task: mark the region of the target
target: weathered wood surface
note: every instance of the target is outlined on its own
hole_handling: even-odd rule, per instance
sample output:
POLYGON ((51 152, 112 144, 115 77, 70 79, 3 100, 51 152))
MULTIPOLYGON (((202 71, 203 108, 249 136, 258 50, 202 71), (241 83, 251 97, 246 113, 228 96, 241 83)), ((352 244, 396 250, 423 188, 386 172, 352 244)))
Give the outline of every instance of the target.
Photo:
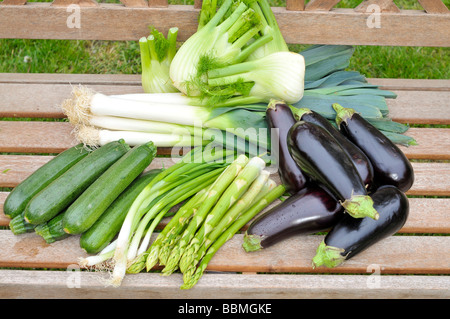
MULTIPOLYGON (((323 235, 295 236, 260 251, 248 253, 242 248, 243 234, 235 234, 214 256, 208 266, 208 270, 235 272, 265 272, 282 273, 286 272, 303 273, 366 273, 369 266, 379 265, 382 274, 450 274, 450 236, 393 236, 386 238, 339 266, 331 269, 324 267, 313 268, 311 262, 317 247, 323 239, 323 235)), ((60 241, 48 244, 39 236, 33 233, 14 235, 8 230, 0 230, 0 242, 5 243, 0 252, 0 267, 37 268, 66 268, 72 265, 77 265, 79 258, 90 256, 79 247, 79 236, 72 236, 60 241)))
MULTIPOLYGON (((178 36, 182 42, 196 31, 197 27, 198 8, 188 5, 170 5, 166 7, 128 8, 120 4, 100 4, 94 7, 80 7, 81 18, 79 27, 66 23, 69 15, 65 7, 52 6, 51 3, 29 3, 23 6, 1 6, 0 24, 5 27, 0 30, 0 38, 57 39, 126 40, 134 41, 148 34, 148 24, 152 25, 165 34, 169 28, 175 26, 180 28, 178 36)), ((353 9, 345 9, 335 8, 329 11, 306 10, 302 11, 287 10, 286 7, 274 7, 273 10, 280 28, 287 43, 320 44, 385 45, 408 46, 450 46, 450 21, 446 13, 437 13, 429 14, 420 10, 400 10, 400 13, 383 12, 379 24, 371 24, 371 13, 357 12, 353 9), (416 32, 419 27, 424 32, 416 32)))
POLYGON ((230 274, 206 273, 197 284, 191 290, 181 290, 182 278, 181 274, 173 274, 169 277, 163 277, 156 273, 143 273, 127 276, 119 289, 106 286, 104 281, 107 277, 99 273, 66 271, 40 271, 36 277, 36 271, 20 270, 0 270, 0 298, 4 299, 15 298, 32 298, 59 299, 63 298, 88 299, 199 299, 207 298, 218 299, 310 299, 346 299, 405 299, 414 298, 449 299, 450 276, 402 275, 391 276, 365 275, 304 275, 246 274, 234 275, 230 274))
MULTIPOLYGON (((67 122, 51 122, 29 121, 0 121, 0 129, 2 133, 0 136, 0 152, 12 152, 59 153, 63 150, 78 144, 76 137, 73 133, 73 125, 67 122), (22 132, 19 136, 16 132, 22 132)), ((445 129, 437 128, 411 128, 404 134, 413 137, 419 145, 409 146, 409 147, 398 145, 408 158, 413 159, 432 159, 441 160, 450 159, 450 131, 445 129)), ((169 153, 170 148, 166 148, 164 153, 169 153)))
MULTIPOLYGON (((409 234, 413 233, 422 234, 438 233, 443 234, 450 234, 450 220, 448 217, 448 213, 450 210, 450 198, 409 198, 410 210, 408 219, 403 228, 399 230, 399 233, 405 233, 409 234)), ((9 225, 10 219, 3 214, 3 203, 10 192, 0 192, 0 225, 5 227, 9 225)), ((171 218, 164 218, 158 226, 159 229, 163 228, 171 218)), ((274 206, 280 202, 277 201, 267 209, 274 206)), ((249 224, 248 224, 241 229, 246 230, 249 224)))
MULTIPOLYGON (((414 184, 407 194, 412 195, 446 196, 450 196, 450 188, 447 186, 450 179, 450 163, 431 163, 413 162, 413 166, 415 174, 415 179, 414 184)), ((15 155, 0 155, 0 173, 2 177, 0 181, 0 187, 14 187, 38 168, 52 158, 51 156, 15 155)), ((166 161, 166 158, 156 158, 148 168, 155 168, 162 167, 162 162, 167 168, 173 160, 166 161)))

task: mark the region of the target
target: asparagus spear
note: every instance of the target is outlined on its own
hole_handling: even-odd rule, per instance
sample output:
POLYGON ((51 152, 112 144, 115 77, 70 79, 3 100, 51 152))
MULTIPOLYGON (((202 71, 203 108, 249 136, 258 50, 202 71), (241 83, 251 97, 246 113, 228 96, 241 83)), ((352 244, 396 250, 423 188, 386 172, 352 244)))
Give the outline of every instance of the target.
POLYGON ((195 272, 196 266, 212 243, 238 218, 240 214, 246 210, 254 202, 258 195, 265 194, 273 187, 274 183, 271 179, 269 183, 269 171, 263 170, 256 180, 252 184, 248 191, 231 207, 213 230, 206 237, 202 245, 190 257, 189 264, 185 265, 185 270, 181 266, 181 260, 180 263, 180 269, 182 270, 184 278, 189 278, 195 272))
POLYGON ((179 265, 181 272, 184 272, 194 259, 194 255, 199 249, 204 242, 205 237, 213 230, 220 221, 224 215, 235 202, 239 200, 241 196, 245 193, 253 182, 258 177, 265 166, 265 162, 258 157, 253 157, 238 175, 231 184, 225 191, 209 214, 207 216, 203 224, 189 243, 188 247, 184 251, 180 259, 179 265))
POLYGON ((177 269, 179 260, 183 251, 194 235, 199 226, 201 225, 213 206, 227 188, 249 161, 248 157, 244 155, 240 155, 235 161, 233 161, 218 178, 208 192, 207 197, 200 207, 184 232, 182 237, 178 244, 174 246, 162 272, 163 275, 168 275, 177 269))
POLYGON ((286 189, 283 185, 279 185, 272 190, 260 200, 254 204, 247 210, 224 232, 222 234, 209 248, 192 277, 187 278, 183 285, 179 288, 184 289, 190 289, 195 285, 202 276, 208 264, 218 250, 242 228, 247 223, 262 210, 279 197, 283 195, 286 189))

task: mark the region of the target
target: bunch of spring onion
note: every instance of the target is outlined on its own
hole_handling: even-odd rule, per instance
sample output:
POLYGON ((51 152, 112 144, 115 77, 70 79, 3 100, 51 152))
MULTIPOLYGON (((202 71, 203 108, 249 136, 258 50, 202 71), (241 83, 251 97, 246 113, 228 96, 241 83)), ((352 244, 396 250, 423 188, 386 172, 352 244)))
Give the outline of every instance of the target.
POLYGON ((174 216, 171 220, 158 235, 147 251, 146 259, 141 261, 134 270, 138 272, 145 268, 148 272, 157 264, 163 266, 162 275, 169 275, 179 269, 183 274, 184 283, 180 288, 188 289, 194 286, 202 276, 210 260, 222 245, 236 234, 241 228, 266 207, 285 192, 284 186, 279 186, 269 177, 270 173, 266 170, 264 161, 257 157, 249 158, 243 154, 236 158, 210 186, 193 196, 174 216))
POLYGON ((150 243, 153 232, 164 216, 177 205, 189 199, 196 194, 209 187, 224 171, 230 164, 234 158, 234 151, 225 151, 217 152, 200 147, 192 150, 173 165, 161 171, 142 191, 137 197, 129 209, 116 240, 111 243, 97 255, 88 257, 80 261, 80 265, 87 267, 99 267, 106 270, 108 265, 112 265, 110 270, 112 274, 111 285, 119 286, 129 267, 134 267, 145 256, 150 243))

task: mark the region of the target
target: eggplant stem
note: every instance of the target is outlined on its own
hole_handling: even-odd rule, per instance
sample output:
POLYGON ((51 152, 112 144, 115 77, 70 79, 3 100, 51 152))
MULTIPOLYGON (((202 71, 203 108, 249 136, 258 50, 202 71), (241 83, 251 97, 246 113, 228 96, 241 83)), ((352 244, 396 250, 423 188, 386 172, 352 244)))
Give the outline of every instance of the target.
POLYGON ((371 197, 367 195, 353 195, 350 199, 346 199, 343 203, 342 201, 341 204, 344 208, 352 217, 356 218, 360 218, 369 217, 377 221, 379 217, 378 213, 373 206, 373 201, 371 197))
POLYGON ((326 245, 324 239, 319 245, 316 251, 316 254, 312 260, 312 264, 313 268, 319 267, 319 266, 323 265, 329 268, 333 268, 336 267, 344 262, 346 257, 342 254, 345 250, 341 248, 326 245))
POLYGON ((261 246, 262 236, 256 235, 250 235, 246 233, 244 236, 244 240, 242 246, 246 252, 257 251, 262 249, 263 247, 261 246))

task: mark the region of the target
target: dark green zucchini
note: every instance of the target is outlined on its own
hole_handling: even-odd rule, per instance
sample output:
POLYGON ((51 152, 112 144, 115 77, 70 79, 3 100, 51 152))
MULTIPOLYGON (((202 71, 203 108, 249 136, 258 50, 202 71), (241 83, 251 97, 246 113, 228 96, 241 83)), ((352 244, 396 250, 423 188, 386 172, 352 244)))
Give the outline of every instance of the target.
POLYGON ((71 235, 64 232, 62 225, 62 220, 64 215, 64 211, 47 222, 36 226, 35 228, 35 232, 42 237, 43 237, 46 242, 50 244, 56 241, 63 239, 71 235))
POLYGON ((144 173, 133 182, 107 209, 93 225, 85 232, 80 236, 80 246, 88 253, 94 254, 100 251, 110 243, 113 238, 117 235, 127 214, 129 209, 136 198, 140 193, 148 184, 161 170, 159 169, 154 169, 144 173))
POLYGON ((109 206, 148 166, 152 161, 156 155, 156 146, 151 142, 134 147, 110 167, 93 183, 71 204, 64 215, 63 223, 64 231, 70 234, 80 234, 88 230, 105 211, 109 206))
POLYGON ((9 225, 11 232, 16 235, 34 231, 34 229, 36 225, 28 223, 24 218, 24 212, 21 213, 10 220, 9 225))
POLYGON ((4 202, 3 210, 5 215, 12 219, 22 213, 30 200, 34 196, 40 191, 78 162, 92 151, 89 147, 85 147, 82 143, 75 146, 64 151, 39 168, 13 189, 4 202))
POLYGON ((93 151, 87 156, 82 159, 63 174, 56 179, 32 198, 25 209, 25 220, 30 223, 38 225, 48 221, 63 211, 79 196, 104 172, 115 162, 123 156, 131 148, 122 140, 109 143, 93 151))

